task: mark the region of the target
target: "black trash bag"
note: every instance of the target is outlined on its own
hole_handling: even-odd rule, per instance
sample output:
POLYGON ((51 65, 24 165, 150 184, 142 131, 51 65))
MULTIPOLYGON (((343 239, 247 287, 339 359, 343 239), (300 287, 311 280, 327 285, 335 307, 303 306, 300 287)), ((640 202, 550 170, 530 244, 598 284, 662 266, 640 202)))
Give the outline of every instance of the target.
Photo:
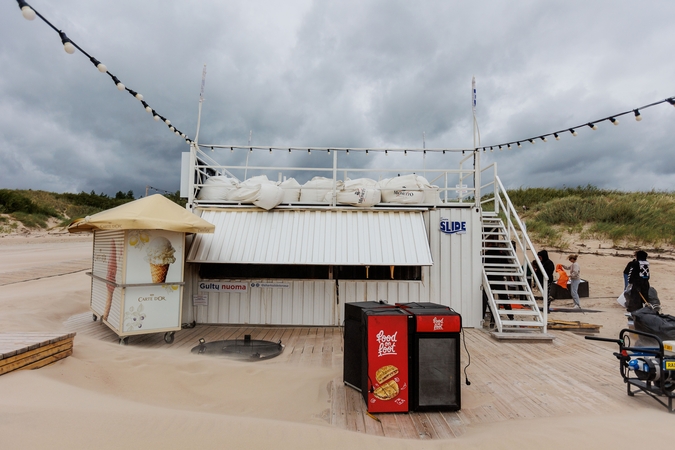
POLYGON ((670 315, 661 314, 654 310, 651 306, 648 306, 632 312, 634 325, 636 330, 655 335, 664 340, 675 340, 675 317, 670 315))
POLYGON ((658 312, 660 312, 661 308, 660 300, 659 300, 656 289, 652 287, 650 287, 648 292, 648 296, 647 300, 650 305, 652 305, 653 309, 658 312))

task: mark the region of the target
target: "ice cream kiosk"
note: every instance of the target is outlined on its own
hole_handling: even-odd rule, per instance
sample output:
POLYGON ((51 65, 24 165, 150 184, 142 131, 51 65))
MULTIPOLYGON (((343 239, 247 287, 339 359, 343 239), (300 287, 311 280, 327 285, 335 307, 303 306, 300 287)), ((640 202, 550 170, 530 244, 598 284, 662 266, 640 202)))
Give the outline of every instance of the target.
POLYGON ((166 343, 172 343, 175 331, 180 330, 184 276, 185 233, 212 233, 216 227, 159 194, 134 201, 73 222, 67 227, 70 232, 90 231, 94 233, 92 270, 89 274, 92 278, 90 306, 93 313, 93 320, 101 320, 119 336, 121 344, 127 344, 129 336, 163 332, 166 343))

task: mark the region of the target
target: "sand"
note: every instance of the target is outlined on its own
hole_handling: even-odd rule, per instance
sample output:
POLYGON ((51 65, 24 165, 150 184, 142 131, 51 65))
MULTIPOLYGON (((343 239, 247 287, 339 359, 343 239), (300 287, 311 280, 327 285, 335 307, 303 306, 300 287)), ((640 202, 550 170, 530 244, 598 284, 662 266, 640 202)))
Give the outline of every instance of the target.
MULTIPOLYGON (((566 416, 532 420, 515 419, 485 426, 470 426, 464 436, 448 441, 416 441, 373 437, 334 428, 324 418, 329 405, 328 382, 339 374, 332 369, 289 367, 269 361, 257 364, 199 357, 165 348, 149 349, 107 343, 78 334, 72 356, 39 370, 13 372, 0 377, 0 449, 48 448, 67 449, 91 448, 104 449, 130 448, 175 449, 269 448, 282 449, 321 448, 417 449, 464 448, 481 449, 632 448, 667 444, 673 416, 655 402, 632 418, 623 412, 607 415, 566 416)), ((44 233, 0 238, 0 277, 19 271, 32 274, 30 280, 0 285, 0 331, 65 331, 64 323, 69 317, 89 311, 90 280, 83 271, 57 276, 43 277, 44 268, 65 261, 91 258, 91 237, 44 233)), ((626 323, 623 309, 615 301, 623 286, 622 272, 631 251, 618 252, 597 241, 572 248, 581 251, 580 264, 583 278, 590 282, 590 297, 581 299, 583 307, 601 311, 597 313, 552 313, 564 320, 581 320, 602 325, 600 335, 615 338, 626 323)), ((675 313, 675 283, 671 276, 675 268, 675 261, 669 253, 660 258, 652 258, 652 284, 658 289, 665 313, 675 313)), ((464 402, 481 393, 463 388, 464 402)), ((554 263, 564 262, 564 254, 550 252, 554 263)), ((572 300, 557 300, 553 306, 572 305, 572 300)), ((608 343, 608 354, 616 346, 608 343)))

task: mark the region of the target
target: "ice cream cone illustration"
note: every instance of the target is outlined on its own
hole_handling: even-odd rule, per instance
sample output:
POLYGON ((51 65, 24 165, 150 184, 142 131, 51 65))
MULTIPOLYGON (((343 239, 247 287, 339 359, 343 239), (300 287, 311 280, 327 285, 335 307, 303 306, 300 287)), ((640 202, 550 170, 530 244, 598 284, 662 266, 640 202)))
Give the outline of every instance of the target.
POLYGON ((153 283, 165 283, 167 274, 170 265, 176 261, 174 256, 175 250, 168 239, 161 237, 156 237, 150 241, 146 250, 147 255, 146 255, 145 259, 150 265, 150 271, 153 283))
MULTIPOLYGON (((117 255, 115 242, 113 239, 111 247, 111 252, 110 257, 108 263, 108 269, 106 278, 109 282, 116 283, 117 263, 117 255)), ((102 320, 107 320, 112 304, 113 294, 116 287, 115 284, 107 284, 107 298, 105 307, 104 312, 102 316, 102 320)))
POLYGON ((164 283, 166 279, 167 271, 168 273, 169 264, 164 264, 160 265, 151 263, 150 266, 151 274, 153 283, 164 283))

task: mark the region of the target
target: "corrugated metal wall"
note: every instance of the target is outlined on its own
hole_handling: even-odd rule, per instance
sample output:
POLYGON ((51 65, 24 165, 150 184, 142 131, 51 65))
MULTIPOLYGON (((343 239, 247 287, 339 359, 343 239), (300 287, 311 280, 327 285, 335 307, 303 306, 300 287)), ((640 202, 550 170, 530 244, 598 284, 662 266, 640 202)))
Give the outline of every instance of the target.
MULTIPOLYGON (((337 317, 335 291, 335 282, 331 280, 261 280, 257 279, 257 283, 287 283, 289 288, 260 288, 250 287, 253 280, 227 280, 248 283, 249 289, 243 293, 215 292, 208 292, 208 306, 192 307, 192 295, 187 296, 183 309, 183 317, 188 321, 196 320, 200 323, 208 323, 292 325, 313 325, 318 326, 337 325, 337 317)), ((189 272, 191 281, 189 289, 196 285, 196 270, 194 266, 189 272)))
POLYGON ((480 215, 476 208, 453 208, 432 210, 425 213, 425 221, 428 227, 427 231, 430 239, 430 247, 434 264, 429 269, 429 301, 449 306, 462 315, 463 327, 479 327, 482 313, 481 280, 481 237, 481 224, 480 215), (442 218, 451 221, 466 222, 467 227, 466 234, 447 234, 440 231, 440 224, 442 218))

